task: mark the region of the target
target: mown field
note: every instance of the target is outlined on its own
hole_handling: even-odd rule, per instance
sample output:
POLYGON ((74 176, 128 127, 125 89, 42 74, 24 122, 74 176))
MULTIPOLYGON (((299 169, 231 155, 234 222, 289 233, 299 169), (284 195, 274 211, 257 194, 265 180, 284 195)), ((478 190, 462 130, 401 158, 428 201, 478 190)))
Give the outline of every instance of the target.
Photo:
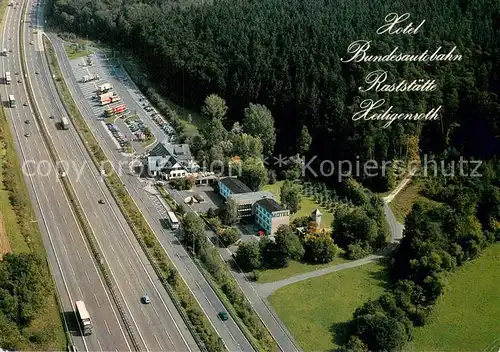
POLYGON ((269 297, 269 301, 294 337, 305 351, 330 351, 339 346, 346 328, 345 323, 350 320, 355 309, 368 300, 377 297, 383 293, 387 278, 386 269, 378 263, 371 263, 362 266, 337 272, 314 278, 281 288, 269 297))
POLYGON ((435 311, 432 313, 431 322, 422 328, 415 329, 415 338, 408 349, 412 351, 496 351, 500 350, 500 243, 496 243, 485 250, 481 257, 462 266, 450 279, 446 288, 446 292, 438 300, 435 311))

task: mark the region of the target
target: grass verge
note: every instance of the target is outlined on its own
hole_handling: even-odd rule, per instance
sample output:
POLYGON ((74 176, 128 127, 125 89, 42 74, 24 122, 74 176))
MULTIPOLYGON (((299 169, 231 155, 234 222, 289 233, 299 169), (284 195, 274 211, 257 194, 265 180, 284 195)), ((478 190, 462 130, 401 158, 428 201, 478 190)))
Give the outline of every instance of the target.
MULTIPOLYGON (((109 163, 105 163, 107 177, 105 182, 137 239, 179 312, 202 350, 215 351, 225 350, 223 344, 186 285, 174 269, 173 265, 157 240, 155 236, 127 191, 124 185, 111 167, 109 163)), ((107 160, 103 151, 91 132, 76 105, 67 86, 62 78, 62 75, 52 43, 44 36, 44 47, 51 71, 57 77, 56 82, 57 89, 80 137, 97 167, 107 160)))
POLYGON ((378 263, 370 263, 363 266, 344 270, 296 283, 279 289, 268 298, 273 307, 301 346, 306 351, 331 351, 340 345, 345 337, 346 324, 351 318, 355 310, 368 300, 375 298, 382 294, 386 285, 387 273, 384 267, 378 263))
POLYGON ((88 55, 92 54, 92 51, 87 49, 83 50, 77 48, 75 43, 75 45, 69 46, 65 45, 65 50, 67 55, 70 60, 77 59, 83 57, 87 57, 88 55))
MULTIPOLYGON (((4 110, 0 107, 0 167, 1 171, 0 178, 0 209, 8 235, 9 242, 13 253, 31 252, 44 259, 42 263, 46 263, 46 253, 42 238, 38 228, 28 191, 14 145, 4 110)), ((47 297, 46 305, 23 334, 27 336, 35 334, 49 337, 49 339, 39 344, 30 342, 23 346, 25 350, 65 350, 67 342, 63 327, 54 284, 51 287, 52 294, 47 297)), ((47 263, 44 269, 50 271, 47 263)))
MULTIPOLYGON (((332 266, 344 263, 350 261, 341 257, 341 253, 338 253, 336 258, 333 259, 330 263, 324 264, 312 264, 294 261, 290 261, 286 268, 272 269, 268 269, 260 271, 259 270, 257 283, 267 283, 282 280, 297 275, 326 268, 332 266)), ((342 250, 339 247, 339 252, 342 250)))
POLYGON ((429 323, 425 327, 414 329, 414 339, 408 347, 410 351, 475 351, 498 350, 500 344, 498 339, 500 328, 500 296, 499 292, 500 272, 497 265, 500 261, 500 242, 488 247, 480 257, 461 266, 457 272, 453 274, 447 285, 445 294, 439 298, 429 323))
POLYGON ((147 147, 154 143, 156 141, 156 137, 152 134, 149 134, 145 139, 141 141, 141 145, 144 147, 147 147))

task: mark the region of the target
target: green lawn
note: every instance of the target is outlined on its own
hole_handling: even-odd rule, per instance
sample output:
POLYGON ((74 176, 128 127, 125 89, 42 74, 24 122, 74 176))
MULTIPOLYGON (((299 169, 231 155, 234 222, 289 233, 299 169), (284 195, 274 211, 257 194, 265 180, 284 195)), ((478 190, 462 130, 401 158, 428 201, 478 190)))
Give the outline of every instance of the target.
POLYGON ((123 119, 125 120, 123 121, 140 121, 140 119, 138 115, 132 115, 123 119))
POLYGON ((339 346, 344 335, 346 322, 350 320, 355 309, 371 298, 375 298, 384 292, 387 276, 385 268, 377 263, 370 263, 362 266, 337 272, 314 278, 281 288, 268 298, 270 302, 297 341, 305 351, 330 351, 339 346))
MULTIPOLYGON (((333 221, 333 214, 323 207, 317 203, 311 198, 307 197, 302 194, 301 209, 296 213, 290 216, 292 220, 297 217, 310 216, 313 210, 317 208, 320 210, 323 215, 321 223, 322 227, 330 228, 333 221)), ((280 189, 284 181, 279 181, 271 185, 266 185, 262 189, 270 192, 274 194, 278 201, 280 200, 280 189)))
POLYGON ((277 281, 291 277, 300 274, 325 268, 347 262, 348 260, 338 256, 329 263, 325 264, 311 264, 294 261, 290 261, 289 265, 285 268, 275 269, 271 269, 259 271, 259 277, 257 281, 259 283, 265 283, 277 281))
POLYGON ((141 141, 141 143, 143 147, 147 147, 154 143, 156 141, 156 137, 153 135, 148 136, 145 140, 141 141))
POLYGON ((500 243, 496 243, 485 250, 481 257, 464 265, 450 278, 444 295, 439 298, 431 318, 431 322, 422 328, 415 329, 415 339, 408 348, 412 351, 483 351, 488 347, 492 347, 496 339, 496 349, 490 349, 494 352, 500 348, 500 290, 500 243))
POLYGON ((77 49, 73 48, 75 47, 65 46, 65 50, 67 55, 70 60, 79 59, 77 58, 85 57, 93 53, 92 52, 92 51, 87 49, 85 50, 77 49))

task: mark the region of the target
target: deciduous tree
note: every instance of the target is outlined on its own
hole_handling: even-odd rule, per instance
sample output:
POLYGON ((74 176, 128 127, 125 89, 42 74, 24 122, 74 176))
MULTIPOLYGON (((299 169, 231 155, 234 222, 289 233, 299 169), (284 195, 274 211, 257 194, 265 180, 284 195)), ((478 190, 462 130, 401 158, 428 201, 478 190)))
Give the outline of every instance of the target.
POLYGON ((245 110, 245 117, 243 121, 243 127, 245 132, 253 136, 257 136, 261 139, 265 153, 273 153, 276 140, 276 135, 273 116, 269 110, 263 105, 250 103, 248 107, 245 110))
POLYGON ((213 119, 224 120, 227 114, 228 108, 224 99, 215 94, 209 94, 205 99, 204 104, 201 110, 203 116, 207 117, 208 119, 215 120, 213 119))
POLYGON ((299 186, 288 180, 286 180, 283 184, 280 190, 280 199, 282 204, 293 214, 300 210, 301 199, 300 190, 299 186))
POLYGON ((261 159, 255 158, 248 158, 243 164, 241 174, 241 181, 254 191, 260 190, 268 181, 267 176, 267 172, 261 159))
POLYGON ((259 245, 257 242, 243 242, 238 248, 236 255, 236 260, 238 264, 243 270, 247 271, 251 271, 257 269, 261 267, 261 257, 259 245))

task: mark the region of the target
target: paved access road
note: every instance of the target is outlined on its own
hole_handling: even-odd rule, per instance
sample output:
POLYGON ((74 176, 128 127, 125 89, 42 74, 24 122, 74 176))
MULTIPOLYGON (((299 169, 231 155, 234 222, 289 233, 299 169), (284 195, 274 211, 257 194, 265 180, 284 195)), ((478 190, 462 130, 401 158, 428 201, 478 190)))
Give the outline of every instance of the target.
POLYGON ((18 37, 20 25, 29 26, 21 23, 22 13, 22 6, 15 8, 8 6, 5 16, 1 47, 9 50, 7 57, 0 57, 2 69, 2 77, 8 70, 12 77, 12 82, 9 86, 2 81, 1 94, 4 105, 10 94, 14 95, 18 107, 4 109, 7 114, 11 131, 21 164, 27 166, 25 177, 47 252, 47 256, 60 298, 66 320, 70 323, 68 327, 72 334, 74 342, 80 350, 104 351, 117 350, 124 351, 131 350, 118 316, 117 311, 104 285, 69 204, 57 173, 51 162, 33 115, 32 107, 22 105, 28 101, 24 83, 25 78, 21 73, 20 50, 18 37), (91 336, 82 337, 78 327, 74 325, 74 303, 78 300, 84 300, 93 320, 94 332, 91 336), (25 133, 30 133, 30 137, 25 137, 25 133))
MULTIPOLYGON (((148 194, 143 188, 147 185, 136 177, 128 174, 126 170, 122 170, 121 178, 132 197, 150 225, 165 250, 216 330, 229 351, 253 351, 252 347, 232 318, 225 322, 218 320, 217 313, 225 309, 223 305, 177 239, 174 233, 163 228, 160 223, 160 219, 165 218, 165 209, 156 196, 148 194)), ((75 66, 79 68, 78 63, 69 63, 61 43, 56 37, 50 36, 56 49, 61 68, 67 83, 78 106, 87 120, 90 128, 102 147, 108 159, 115 165, 125 165, 133 160, 118 152, 115 144, 100 122, 96 118, 85 94, 82 94, 81 85, 77 80, 81 80, 81 74, 87 74, 79 70, 76 78, 74 74, 75 66)), ((99 68, 97 65, 91 68, 91 73, 98 73, 103 77, 108 76, 110 83, 119 88, 115 89, 132 111, 140 109, 135 100, 130 94, 133 88, 129 86, 124 89, 119 81, 110 77, 103 68, 99 68)), ((144 115, 140 115, 152 129, 153 133, 164 132, 154 128, 154 123, 145 119, 144 115)), ((108 80, 100 79, 103 83, 108 80)))
MULTIPOLYGON (((103 260, 109 268, 115 282, 118 294, 123 302, 123 306, 142 349, 161 351, 167 350, 184 351, 198 351, 197 345, 141 249, 131 230, 102 180, 99 170, 95 167, 73 127, 68 130, 61 130, 59 121, 66 113, 57 93, 45 56, 40 33, 34 33, 33 28, 25 27, 25 47, 28 67, 28 71, 32 73, 30 81, 35 93, 35 98, 44 122, 59 157, 65 166, 66 173, 73 186, 86 218, 97 241, 103 260), (140 299, 146 293, 151 299, 151 304, 143 305, 140 299), (49 119, 52 114, 56 119, 49 119), (99 204, 102 199, 105 204, 99 204)), ((36 21, 40 17, 33 13, 32 21, 36 21)))

